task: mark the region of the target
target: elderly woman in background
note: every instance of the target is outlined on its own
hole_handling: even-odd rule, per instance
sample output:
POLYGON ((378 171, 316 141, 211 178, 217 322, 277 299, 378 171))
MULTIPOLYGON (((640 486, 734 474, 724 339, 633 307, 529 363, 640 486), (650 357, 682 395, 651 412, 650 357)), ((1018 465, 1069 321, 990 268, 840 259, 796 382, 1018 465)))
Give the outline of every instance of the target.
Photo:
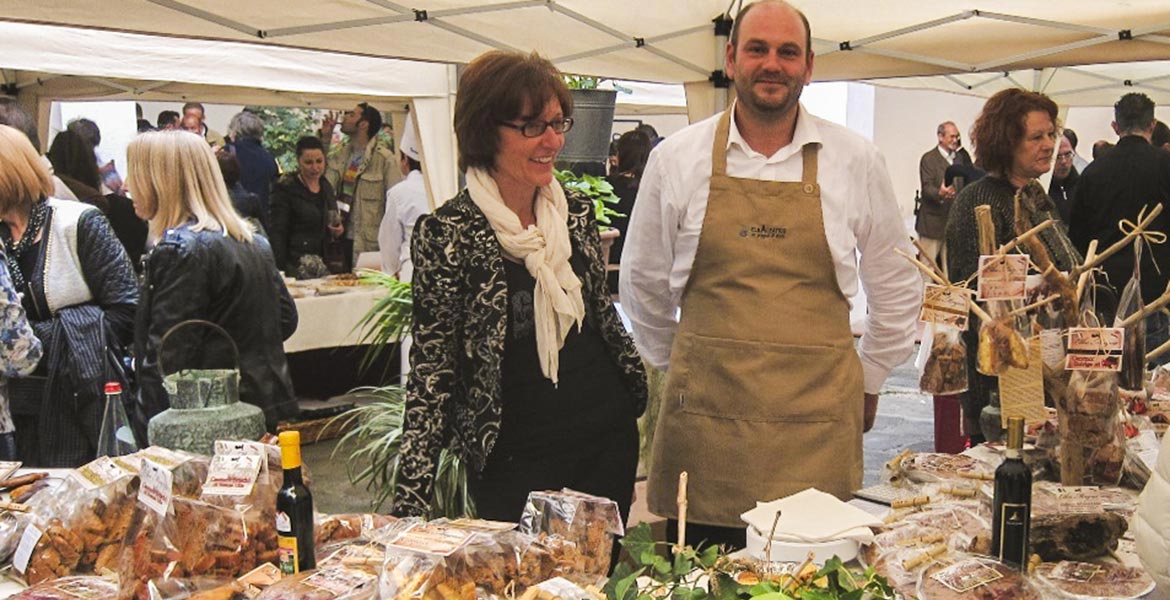
POLYGON ((217 334, 195 326, 180 329, 161 347, 162 337, 174 326, 188 319, 207 320, 224 328, 239 351, 240 399, 263 409, 268 429, 274 432, 278 421, 296 416, 298 409, 282 344, 297 328, 296 308, 277 271, 266 239, 253 234, 251 226, 234 210, 212 149, 200 136, 180 131, 162 131, 140 134, 128 147, 129 182, 137 215, 149 222, 153 246, 146 258, 142 297, 135 329, 135 345, 139 365, 140 399, 138 427, 170 405, 162 384, 161 362, 171 368, 224 368, 223 359, 233 355, 230 345, 217 334))
POLYGON ((493 50, 473 60, 462 75, 454 118, 461 168, 466 170, 467 189, 416 224, 412 245, 414 337, 394 509, 397 515, 428 514, 440 450, 451 446, 470 469, 470 489, 479 517, 511 521, 519 519, 529 491, 567 487, 615 499, 625 519, 631 503, 638 451, 636 420, 648 398, 643 367, 607 293, 597 225, 589 199, 565 193, 553 177, 553 164, 571 125, 571 97, 554 65, 539 56, 493 50))
POLYGON ((228 132, 231 143, 228 148, 239 162, 239 182, 245 190, 257 196, 263 213, 259 220, 267 224, 270 188, 281 172, 272 153, 264 147, 262 142, 265 125, 263 120, 255 113, 245 110, 233 116, 228 125, 228 132))
MULTIPOLYGON (((952 207, 946 230, 949 276, 954 281, 963 281, 977 271, 980 253, 974 207, 990 205, 998 247, 1016 237, 1014 198, 1018 190, 1050 170, 1057 139, 1057 105, 1044 95, 1019 89, 1008 89, 997 93, 986 102, 972 129, 972 136, 976 151, 976 165, 987 171, 987 176, 963 188, 952 207)), ((996 378, 978 374, 976 367, 979 325, 976 319, 965 333, 968 352, 970 388, 962 399, 966 427, 973 445, 984 440, 979 424, 979 416, 997 382, 996 378)), ((1056 267, 1066 272, 1082 260, 1061 227, 1048 227, 1039 236, 1056 267)), ((1037 209, 1030 219, 1030 227, 1050 218, 1058 219, 1053 202, 1041 189, 1037 209)))
POLYGON ((0 125, 0 177, 11 181, 0 194, 0 236, 5 246, 7 266, 29 319, 46 355, 32 376, 9 380, 9 396, 20 457, 28 466, 74 467, 94 459, 104 403, 104 383, 115 380, 127 385, 121 370, 123 347, 131 339, 134 312, 138 298, 133 266, 101 211, 91 205, 47 197, 53 188, 51 177, 25 135, 11 128, 0 125))
POLYGON ((342 248, 336 242, 343 232, 333 188, 325 177, 326 161, 324 146, 318 138, 307 136, 301 138, 296 145, 297 171, 282 176, 274 186, 270 199, 272 221, 269 232, 277 267, 288 274, 295 272, 302 257, 308 255, 324 256, 327 243, 334 240, 338 254, 342 248))
POLYGON ((101 179, 92 147, 88 141, 75 131, 68 130, 58 133, 51 144, 48 156, 55 172, 81 201, 98 207, 105 215, 136 269, 144 253, 147 234, 147 224, 136 216, 130 199, 105 188, 101 179))

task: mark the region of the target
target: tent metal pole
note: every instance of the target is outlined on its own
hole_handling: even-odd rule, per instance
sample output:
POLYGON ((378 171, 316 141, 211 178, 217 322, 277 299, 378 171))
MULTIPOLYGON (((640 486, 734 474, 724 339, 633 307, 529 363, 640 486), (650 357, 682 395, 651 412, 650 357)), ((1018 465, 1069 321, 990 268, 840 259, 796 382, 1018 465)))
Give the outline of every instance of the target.
POLYGON ((133 87, 122 85, 104 78, 86 76, 82 76, 81 79, 106 87, 128 93, 134 93, 135 91, 133 87))
POLYGON ((965 11, 957 14, 925 22, 860 39, 848 41, 849 46, 854 49, 870 44, 937 27, 947 24, 968 19, 976 15, 976 11, 965 11))
POLYGON ((220 15, 184 4, 175 0, 147 0, 150 2, 176 11, 200 19, 240 32, 253 37, 262 37, 258 28, 248 26, 242 23, 227 18, 220 15))
POLYGON ((978 11, 978 16, 986 19, 1007 22, 1051 28, 1084 33, 1103 35, 1116 36, 1117 30, 1055 21, 1024 17, 1002 13, 983 11, 978 11))
POLYGON ((428 19, 428 24, 451 32, 496 49, 516 52, 518 49, 502 42, 479 34, 445 21, 428 19))
POLYGON ((414 21, 414 14, 399 14, 397 15, 358 19, 292 27, 279 28, 262 31, 262 37, 272 38, 357 28, 414 21))
POLYGON ((462 8, 427 11, 428 19, 505 11, 549 5, 549 9, 553 9, 554 3, 549 0, 516 0, 518 1, 496 4, 492 4, 462 8))
POLYGON ((1110 34, 1070 43, 1059 46, 1046 48, 990 61, 976 65, 975 70, 979 71, 992 70, 1022 61, 1056 54, 1067 51, 1098 45, 1117 40, 1115 32, 1110 34))
POLYGON ((966 72, 979 70, 972 65, 935 57, 899 51, 869 47, 862 47, 858 48, 853 48, 853 51, 920 63, 944 67, 966 72))

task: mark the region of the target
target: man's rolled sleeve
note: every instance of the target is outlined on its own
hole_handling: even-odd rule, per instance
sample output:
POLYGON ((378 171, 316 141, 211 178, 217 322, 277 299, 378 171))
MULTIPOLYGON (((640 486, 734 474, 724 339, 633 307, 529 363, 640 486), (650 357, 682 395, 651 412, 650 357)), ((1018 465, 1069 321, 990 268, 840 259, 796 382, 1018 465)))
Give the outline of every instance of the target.
POLYGON ((859 353, 864 373, 864 392, 877 395, 892 368, 903 362, 912 351, 922 296, 922 281, 914 266, 894 249, 900 249, 910 255, 914 253, 899 210, 883 157, 875 152, 871 155, 868 169, 866 189, 870 211, 866 226, 858 233, 859 267, 860 280, 868 301, 866 331, 861 341, 859 353))
POLYGON ((671 190, 658 152, 652 152, 646 167, 632 213, 621 260, 619 286, 621 304, 632 325, 635 344, 643 358, 656 368, 664 369, 668 368, 671 349, 677 326, 677 302, 670 288, 670 276, 674 260, 674 244, 679 227, 677 211, 671 207, 671 190))

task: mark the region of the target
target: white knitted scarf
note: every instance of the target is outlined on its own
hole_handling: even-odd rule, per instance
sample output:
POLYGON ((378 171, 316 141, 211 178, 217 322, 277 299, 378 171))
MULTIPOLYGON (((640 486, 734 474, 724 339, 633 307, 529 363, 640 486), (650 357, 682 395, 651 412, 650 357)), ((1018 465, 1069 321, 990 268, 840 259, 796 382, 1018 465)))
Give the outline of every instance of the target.
POLYGON ((467 171, 467 189, 473 201, 485 215, 506 254, 522 261, 535 280, 534 297, 534 315, 537 350, 543 374, 556 384, 558 380, 559 352, 572 324, 580 328, 585 314, 580 281, 570 266, 571 248, 567 223, 568 213, 566 197, 557 180, 539 189, 534 205, 536 224, 523 229, 519 216, 506 206, 495 181, 486 170, 472 168, 467 171))

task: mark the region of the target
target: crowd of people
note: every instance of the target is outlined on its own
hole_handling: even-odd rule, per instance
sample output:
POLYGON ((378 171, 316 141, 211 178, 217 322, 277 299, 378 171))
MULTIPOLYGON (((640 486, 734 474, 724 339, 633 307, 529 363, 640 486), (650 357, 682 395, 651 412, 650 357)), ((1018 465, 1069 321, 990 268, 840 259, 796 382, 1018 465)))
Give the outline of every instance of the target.
MULTIPOLYGON (((725 52, 725 69, 737 95, 729 109, 664 138, 642 127, 617 138, 608 180, 620 199, 613 225, 622 233, 605 263, 592 201, 557 184, 553 166, 575 121, 570 93, 554 64, 536 54, 492 50, 472 61, 462 72, 454 113, 455 138, 467 187, 430 213, 417 135, 408 124, 396 153, 382 141, 383 115, 367 102, 324 118, 320 131, 296 142, 296 171, 280 175, 262 140, 263 122, 247 111, 233 117, 226 138, 208 127, 197 102, 162 114, 130 144, 125 187, 94 156, 100 133, 81 122, 58 135, 43 158, 32 123, 14 104, 0 102, 0 286, 2 363, 0 367, 0 458, 50 466, 76 465, 93 455, 104 380, 129 380, 123 356, 136 356, 135 426, 168 407, 160 364, 200 365, 230 353, 194 332, 164 349, 161 339, 175 324, 195 317, 223 326, 240 352, 241 398, 263 408, 269 429, 298 410, 281 344, 296 328, 298 314, 281 277, 318 260, 328 271, 349 271, 361 253, 379 251, 383 269, 413 283, 412 345, 392 512, 423 516, 431 511, 441 451, 453 451, 468 468, 470 492, 481 518, 515 521, 530 490, 569 488, 614 498, 624 518, 630 509, 638 456, 637 420, 649 400, 645 365, 667 370, 647 492, 654 513, 677 518, 678 473, 697 479, 688 496, 691 538, 744 546, 743 510, 812 486, 845 498, 862 483, 862 435, 874 425, 880 388, 913 348, 923 280, 903 254, 914 252, 882 155, 871 141, 808 112, 799 101, 815 67, 810 23, 785 1, 760 0, 737 14, 725 52), (866 333, 855 346, 850 301, 866 291, 866 333), (613 304, 616 290, 631 327, 627 329, 613 304)), ((1016 235, 1016 192, 1056 167, 1029 224, 1060 220, 1038 236, 1058 270, 1078 265, 1091 240, 1119 240, 1118 220, 1137 221, 1146 205, 1170 201, 1170 151, 1162 149, 1152 101, 1140 93, 1126 94, 1115 106, 1116 143, 1087 162, 1076 154, 1076 133, 1061 127, 1055 102, 1039 93, 1009 88, 990 97, 970 129, 973 157, 953 121, 937 125, 937 143, 920 158, 921 200, 915 227, 924 258, 941 264, 953 281, 965 280, 979 265, 976 207, 989 205, 999 245, 1016 235)), ((980 441, 979 416, 994 382, 973 370, 964 405, 971 440, 980 441)), ((1152 251, 1141 269, 1146 302, 1166 288, 1169 246, 1152 251)), ((1121 286, 1132 271, 1133 254, 1123 251, 1105 265, 1105 285, 1121 286)), ((1149 323, 1151 336, 1166 335, 1166 318, 1156 313, 1149 323)), ((1165 231, 1168 216, 1150 226, 1165 231)))

